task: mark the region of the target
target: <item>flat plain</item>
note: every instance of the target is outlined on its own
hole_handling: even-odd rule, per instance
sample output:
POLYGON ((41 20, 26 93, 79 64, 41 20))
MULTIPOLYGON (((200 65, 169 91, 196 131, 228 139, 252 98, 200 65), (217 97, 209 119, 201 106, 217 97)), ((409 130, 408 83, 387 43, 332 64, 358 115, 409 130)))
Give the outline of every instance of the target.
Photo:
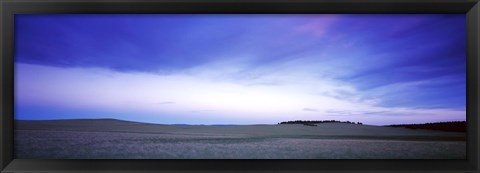
POLYGON ((15 120, 14 157, 18 159, 466 159, 466 146, 465 133, 457 132, 447 132, 428 130, 408 129, 400 127, 390 127, 340 123, 323 123, 316 126, 308 126, 299 124, 263 125, 174 125, 152 124, 117 120, 113 119, 77 119, 73 120, 15 120))

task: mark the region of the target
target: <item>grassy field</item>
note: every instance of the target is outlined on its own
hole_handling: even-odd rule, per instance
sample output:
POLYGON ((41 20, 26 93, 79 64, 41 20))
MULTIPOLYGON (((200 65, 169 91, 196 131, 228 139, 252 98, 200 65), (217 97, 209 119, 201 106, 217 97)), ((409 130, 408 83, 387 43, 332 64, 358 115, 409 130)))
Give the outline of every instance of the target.
POLYGON ((22 159, 464 159, 466 155, 465 133, 407 129, 399 127, 387 127, 340 123, 327 123, 316 126, 308 126, 297 124, 267 125, 232 125, 218 126, 196 125, 168 125, 150 124, 107 119, 83 119, 85 120, 15 121, 15 145, 14 152, 15 158, 22 159))

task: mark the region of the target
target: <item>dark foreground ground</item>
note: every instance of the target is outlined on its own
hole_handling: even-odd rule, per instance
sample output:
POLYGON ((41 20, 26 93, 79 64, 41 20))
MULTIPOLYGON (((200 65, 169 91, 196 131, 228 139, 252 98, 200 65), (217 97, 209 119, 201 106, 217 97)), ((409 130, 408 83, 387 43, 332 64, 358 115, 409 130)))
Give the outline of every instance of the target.
POLYGON ((14 154, 16 159, 464 159, 466 155, 465 133, 413 129, 340 123, 329 123, 310 126, 295 124, 269 125, 237 125, 216 126, 194 125, 167 125, 149 124, 108 119, 89 119, 84 120, 15 121, 15 147, 14 154))

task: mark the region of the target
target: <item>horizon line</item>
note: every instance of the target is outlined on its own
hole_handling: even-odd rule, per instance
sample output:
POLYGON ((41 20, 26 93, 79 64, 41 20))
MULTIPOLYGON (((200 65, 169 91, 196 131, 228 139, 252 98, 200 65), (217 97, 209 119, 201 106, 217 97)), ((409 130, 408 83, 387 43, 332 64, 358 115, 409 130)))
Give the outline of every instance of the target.
MULTIPOLYGON (((114 118, 76 118, 66 119, 68 118, 62 119, 18 119, 14 118, 14 121, 52 121, 73 120, 113 120, 129 122, 136 123, 152 124, 163 125, 204 125, 208 126, 223 125, 235 125, 239 126, 244 125, 285 125, 283 124, 279 124, 283 122, 296 121, 332 121, 330 120, 294 120, 284 121, 277 123, 268 124, 268 123, 246 124, 238 124, 226 123, 204 124, 200 124, 178 123, 158 123, 139 121, 126 120, 114 118)), ((457 120, 455 121, 440 121, 436 122, 420 123, 404 123, 396 124, 376 125, 361 123, 363 124, 357 124, 358 125, 380 126, 402 125, 426 124, 438 123, 459 122, 468 122, 465 120, 457 120)), ((332 122, 335 123, 345 123, 348 121, 339 121, 337 122, 332 122)), ((357 122, 349 121, 353 124, 356 124, 356 123, 357 122)), ((319 123, 313 123, 316 124, 321 124, 319 123)), ((336 121, 338 120, 333 120, 336 121)))

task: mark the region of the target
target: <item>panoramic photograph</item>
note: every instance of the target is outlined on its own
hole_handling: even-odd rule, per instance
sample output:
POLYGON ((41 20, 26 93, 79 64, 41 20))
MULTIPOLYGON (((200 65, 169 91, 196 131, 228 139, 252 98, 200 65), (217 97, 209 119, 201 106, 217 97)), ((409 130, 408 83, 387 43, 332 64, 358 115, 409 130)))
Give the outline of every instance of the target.
POLYGON ((15 16, 14 131, 14 159, 466 159, 466 19, 465 14, 192 14, 19 14, 15 16))

